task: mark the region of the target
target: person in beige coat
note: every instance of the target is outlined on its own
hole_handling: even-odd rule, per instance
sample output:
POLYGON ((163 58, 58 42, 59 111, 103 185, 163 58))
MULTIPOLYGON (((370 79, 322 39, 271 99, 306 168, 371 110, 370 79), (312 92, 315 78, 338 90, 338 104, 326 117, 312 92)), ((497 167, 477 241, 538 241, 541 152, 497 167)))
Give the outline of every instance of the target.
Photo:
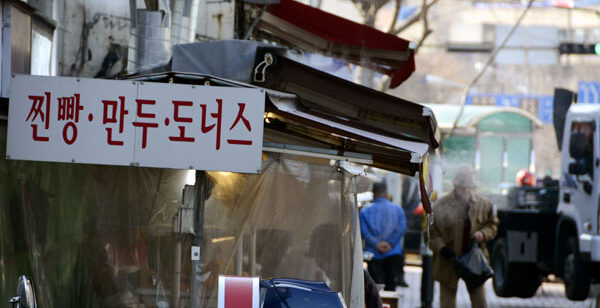
MULTIPOLYGON (((433 278, 440 283, 440 308, 456 308, 456 295, 459 277, 455 267, 457 257, 469 250, 471 239, 474 238, 479 244, 485 256, 489 259, 489 254, 484 243, 496 237, 498 221, 491 203, 481 196, 475 193, 475 182, 472 168, 468 165, 460 165, 453 180, 454 190, 437 201, 433 207, 434 221, 430 229, 430 246, 433 252, 433 278)), ((469 291, 472 308, 487 308, 484 289, 484 285, 469 291)))

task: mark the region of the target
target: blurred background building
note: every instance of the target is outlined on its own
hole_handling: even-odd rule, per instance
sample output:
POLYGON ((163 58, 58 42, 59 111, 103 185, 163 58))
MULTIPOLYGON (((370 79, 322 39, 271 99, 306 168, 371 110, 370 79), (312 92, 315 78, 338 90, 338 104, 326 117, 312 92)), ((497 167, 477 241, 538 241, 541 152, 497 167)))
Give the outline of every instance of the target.
MULTIPOLYGON (((598 7, 599 1, 535 1, 504 47, 499 52, 479 81, 465 94, 465 89, 474 76, 483 68, 495 49, 500 45, 525 9, 528 1, 439 1, 429 9, 428 16, 429 27, 432 31, 420 49, 416 59, 419 64, 416 72, 407 82, 391 92, 420 102, 440 104, 459 104, 510 107, 518 108, 539 119, 541 126, 529 128, 531 144, 513 138, 507 139, 498 135, 487 137, 476 145, 471 143, 462 144, 459 148, 469 154, 460 160, 471 161, 485 184, 514 184, 514 171, 524 168, 529 169, 539 177, 546 175, 558 177, 560 173, 560 158, 552 124, 552 108, 554 87, 561 87, 580 92, 580 98, 594 103, 600 102, 595 85, 599 77, 600 56, 594 53, 578 54, 576 50, 561 52, 560 46, 569 43, 596 45, 600 40, 598 7), (532 155, 527 155, 525 148, 530 148, 532 155), (581 81, 591 81, 592 87, 581 81), (476 147, 474 152, 466 150, 476 147)), ((422 25, 416 23, 402 34, 409 39, 418 39, 422 34, 422 25)), ((456 137, 444 140, 444 153, 454 156, 456 145, 456 137)), ((421 5, 420 1, 403 1, 404 7, 421 5)), ((515 129, 520 124, 517 119, 505 123, 515 129)), ((446 172, 444 178, 449 179, 452 175, 446 172)))

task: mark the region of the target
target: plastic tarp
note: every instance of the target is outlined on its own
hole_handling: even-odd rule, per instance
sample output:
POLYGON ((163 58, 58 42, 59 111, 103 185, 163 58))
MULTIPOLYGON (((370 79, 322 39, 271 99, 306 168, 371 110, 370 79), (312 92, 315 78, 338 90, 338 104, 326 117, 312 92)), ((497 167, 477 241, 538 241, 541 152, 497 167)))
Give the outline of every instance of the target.
MULTIPOLYGON (((39 305, 43 307, 172 307, 174 288, 179 285, 180 307, 217 307, 217 275, 255 275, 263 279, 277 277, 327 281, 334 290, 341 292, 349 307, 362 307, 362 262, 353 185, 355 177, 343 170, 325 163, 280 156, 269 158, 265 156, 262 173, 255 175, 215 172, 207 173, 211 188, 205 204, 203 238, 201 249, 201 271, 196 276, 192 274, 191 245, 194 235, 173 233, 173 219, 181 206, 182 190, 192 171, 163 169, 17 161, 0 160, 0 298, 7 300, 15 294, 17 275, 25 274, 34 277, 39 305), (193 295, 192 284, 200 285, 199 292, 193 295), (181 259, 176 258, 178 245, 181 247, 181 259), (173 270, 180 267, 180 275, 173 270), (194 283, 190 277, 198 277, 194 283)), ((0 151, 5 152, 5 141, 0 140, 0 151)))
MULTIPOLYGON (((138 305, 168 301, 168 291, 173 265, 173 247, 172 218, 177 211, 187 171, 159 169, 16 161, 8 161, 3 158, 0 162, 0 177, 2 181, 0 203, 1 265, 0 270, 2 298, 6 300, 16 293, 16 277, 25 274, 34 278, 39 307, 145 307, 138 305), (152 294, 145 299, 143 294, 152 294)), ((1 152, 6 150, 2 141, 1 152)))
POLYGON ((216 300, 216 273, 255 275, 265 279, 277 277, 326 281, 333 290, 341 292, 348 304, 358 291, 362 294, 362 258, 356 255, 355 248, 360 246, 356 222, 357 215, 351 175, 339 168, 307 162, 279 158, 265 162, 262 174, 257 176, 214 172, 208 175, 217 185, 213 188, 211 198, 206 202, 204 227, 206 241, 204 273, 210 273, 203 287, 203 296, 211 303, 216 300), (255 249, 255 273, 250 262, 255 249), (242 247, 242 254, 236 257, 236 247, 242 247), (242 261, 236 273, 236 259, 242 261))
POLYGON ((198 73, 216 76, 227 79, 250 83, 253 75, 254 64, 257 47, 262 46, 274 47, 274 46, 254 41, 234 40, 221 40, 217 41, 197 43, 181 44, 173 46, 172 71, 178 72, 198 73))

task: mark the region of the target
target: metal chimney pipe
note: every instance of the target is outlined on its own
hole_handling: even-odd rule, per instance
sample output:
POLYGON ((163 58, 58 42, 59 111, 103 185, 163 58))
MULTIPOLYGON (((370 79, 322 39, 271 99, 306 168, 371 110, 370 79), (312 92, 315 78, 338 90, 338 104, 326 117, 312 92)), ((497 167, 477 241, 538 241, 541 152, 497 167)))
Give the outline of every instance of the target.
POLYGON ((172 16, 171 45, 190 43, 195 41, 196 28, 200 1, 198 0, 173 0, 171 10, 173 14, 172 16))
POLYGON ((168 17, 166 12, 162 11, 137 10, 137 11, 136 44, 136 71, 139 72, 149 71, 153 68, 167 64, 170 60, 172 51, 170 44, 170 29, 166 20, 168 17))
POLYGON ((131 26, 130 31, 128 57, 128 73, 134 73, 145 72, 168 63, 171 57, 172 52, 170 42, 171 14, 168 0, 162 0, 158 1, 158 10, 152 10, 144 9, 144 4, 139 1, 134 0, 130 0, 131 26))
POLYGON ((137 56, 136 47, 136 23, 137 9, 136 0, 130 0, 130 33, 128 43, 128 55, 127 72, 132 73, 136 71, 136 65, 137 61, 136 54, 137 56))

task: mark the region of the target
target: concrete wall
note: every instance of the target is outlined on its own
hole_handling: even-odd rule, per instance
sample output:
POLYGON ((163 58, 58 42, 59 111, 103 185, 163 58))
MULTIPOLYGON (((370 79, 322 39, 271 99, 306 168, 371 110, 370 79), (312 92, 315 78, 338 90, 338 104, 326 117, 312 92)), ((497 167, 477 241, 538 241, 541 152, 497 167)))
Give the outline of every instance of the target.
POLYGON ((104 59, 109 52, 114 52, 120 57, 108 70, 107 75, 114 75, 123 70, 126 63, 130 21, 129 14, 129 0, 54 0, 58 2, 58 9, 63 12, 61 23, 62 27, 58 29, 62 38, 62 42, 56 42, 62 45, 62 52, 58 56, 58 75, 69 76, 94 77, 101 69, 104 59))

